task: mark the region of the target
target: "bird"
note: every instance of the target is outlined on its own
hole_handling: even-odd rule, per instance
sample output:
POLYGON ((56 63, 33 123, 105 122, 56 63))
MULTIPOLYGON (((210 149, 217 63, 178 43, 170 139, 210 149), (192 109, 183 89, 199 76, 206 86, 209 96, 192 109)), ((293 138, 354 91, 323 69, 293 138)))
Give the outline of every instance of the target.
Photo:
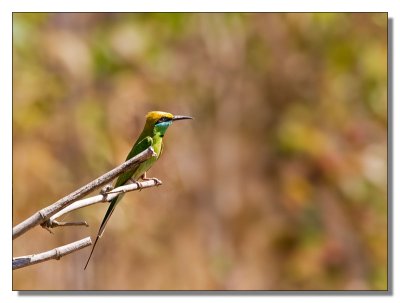
MULTIPOLYGON (((175 121, 190 119, 194 119, 190 116, 174 115, 168 112, 158 111, 149 111, 146 116, 146 121, 143 129, 140 135, 134 144, 126 159, 128 160, 150 147, 153 148, 155 155, 147 160, 137 165, 119 176, 115 184, 115 188, 123 185, 130 181, 139 184, 136 180, 153 180, 157 183, 161 182, 155 178, 147 178, 146 173, 160 157, 163 151, 163 138, 169 126, 175 121)), ((85 266, 83 270, 86 270, 95 248, 98 241, 103 235, 105 228, 117 205, 123 197, 123 194, 119 194, 116 198, 112 199, 98 231, 95 241, 85 266)))

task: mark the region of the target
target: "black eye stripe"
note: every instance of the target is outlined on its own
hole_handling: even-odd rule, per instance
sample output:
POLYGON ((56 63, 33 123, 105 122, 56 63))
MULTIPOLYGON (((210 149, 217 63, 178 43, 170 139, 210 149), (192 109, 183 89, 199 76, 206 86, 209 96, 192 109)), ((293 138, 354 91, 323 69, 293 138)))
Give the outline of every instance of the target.
POLYGON ((171 118, 163 117, 159 119, 156 124, 169 121, 170 119, 171 118))

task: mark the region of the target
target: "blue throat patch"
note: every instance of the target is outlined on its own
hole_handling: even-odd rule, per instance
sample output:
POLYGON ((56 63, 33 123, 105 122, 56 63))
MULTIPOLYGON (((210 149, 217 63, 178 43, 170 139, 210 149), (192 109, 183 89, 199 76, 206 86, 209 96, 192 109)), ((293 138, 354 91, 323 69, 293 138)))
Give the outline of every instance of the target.
POLYGON ((169 121, 165 122, 157 123, 154 127, 154 133, 160 135, 160 137, 163 137, 165 133, 168 128, 172 123, 172 121, 169 121))

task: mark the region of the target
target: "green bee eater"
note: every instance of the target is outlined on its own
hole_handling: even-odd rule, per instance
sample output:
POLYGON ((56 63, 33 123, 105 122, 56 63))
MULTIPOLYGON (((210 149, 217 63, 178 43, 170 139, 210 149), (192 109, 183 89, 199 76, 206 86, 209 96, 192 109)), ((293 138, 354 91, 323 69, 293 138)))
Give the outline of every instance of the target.
MULTIPOLYGON (((130 181, 135 182, 140 179, 145 180, 154 180, 159 183, 159 180, 155 178, 147 178, 146 173, 161 156, 163 149, 163 138, 168 128, 172 123, 174 121, 188 119, 192 119, 192 117, 175 115, 166 112, 158 111, 152 111, 147 114, 144 128, 142 132, 129 153, 126 160, 130 159, 145 150, 151 146, 153 149, 156 155, 138 165, 132 169, 120 175, 116 181, 115 188, 123 185, 130 181)), ((84 269, 86 269, 96 246, 97 242, 103 235, 106 225, 112 214, 116 206, 123 196, 123 194, 121 194, 110 201, 110 205, 105 215, 101 224, 94 244, 84 269)))

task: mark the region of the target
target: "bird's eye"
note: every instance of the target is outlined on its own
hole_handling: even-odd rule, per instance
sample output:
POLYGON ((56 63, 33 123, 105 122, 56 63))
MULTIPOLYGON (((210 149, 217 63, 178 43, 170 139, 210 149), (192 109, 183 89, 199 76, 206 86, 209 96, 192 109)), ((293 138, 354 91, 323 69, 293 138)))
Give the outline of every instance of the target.
POLYGON ((157 125, 159 123, 165 122, 169 120, 167 117, 163 117, 161 118, 157 121, 157 125))

